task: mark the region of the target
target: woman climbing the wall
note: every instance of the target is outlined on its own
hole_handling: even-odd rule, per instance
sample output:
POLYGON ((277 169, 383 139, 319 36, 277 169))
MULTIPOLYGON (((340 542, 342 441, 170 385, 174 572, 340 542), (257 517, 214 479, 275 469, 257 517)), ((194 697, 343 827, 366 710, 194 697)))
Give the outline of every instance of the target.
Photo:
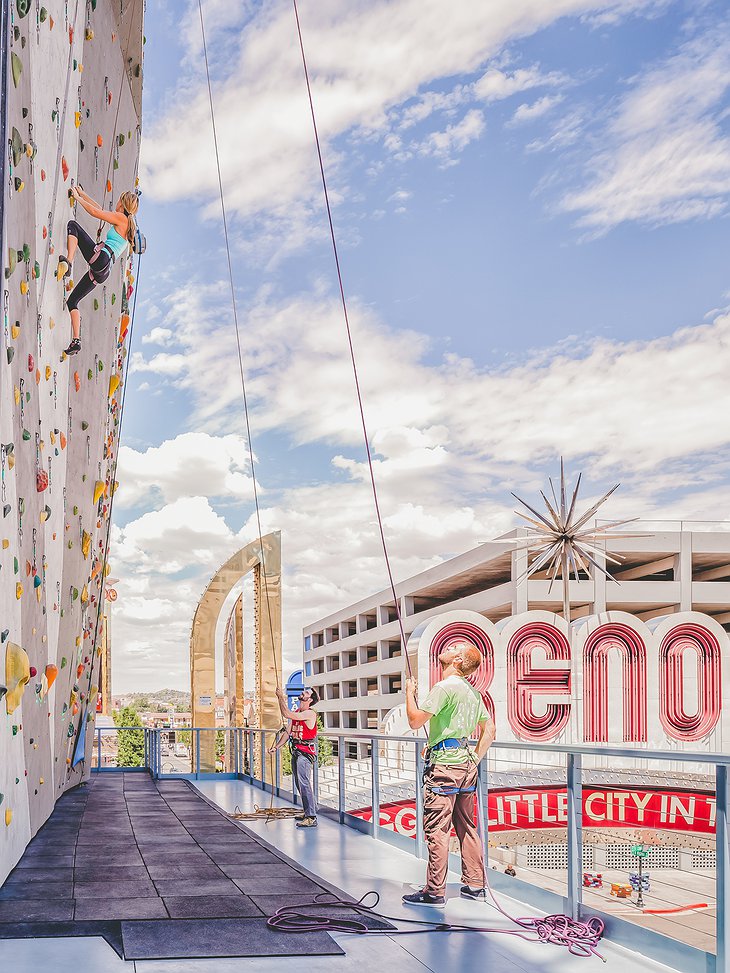
POLYGON ((70 314, 73 336, 72 341, 65 351, 65 355, 73 355, 81 351, 79 302, 91 292, 95 286, 107 280, 114 262, 125 254, 127 247, 134 245, 136 229, 135 215, 139 203, 137 194, 130 190, 121 195, 114 211, 104 210, 77 184, 70 193, 89 215, 96 219, 110 224, 105 240, 96 245, 90 235, 73 219, 68 224, 67 253, 59 257, 57 276, 59 280, 70 276, 74 257, 78 247, 90 268, 73 289, 66 303, 70 314))

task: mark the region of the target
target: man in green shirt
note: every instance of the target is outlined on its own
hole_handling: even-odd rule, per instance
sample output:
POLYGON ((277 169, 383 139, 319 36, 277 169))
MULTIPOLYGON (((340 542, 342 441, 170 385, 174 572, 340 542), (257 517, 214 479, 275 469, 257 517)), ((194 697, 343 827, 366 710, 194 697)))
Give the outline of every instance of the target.
POLYGON ((485 896, 484 866, 482 844, 474 819, 475 792, 478 781, 478 764, 495 738, 495 727, 481 696, 465 679, 481 665, 481 652, 471 643, 463 641, 451 644, 439 657, 443 678, 434 685, 420 707, 417 703, 415 679, 409 678, 406 683, 406 710, 410 728, 418 729, 429 723, 424 780, 424 832, 429 854, 426 883, 422 890, 402 897, 405 904, 439 906, 444 904, 451 829, 453 825, 459 840, 462 860, 462 897, 479 900, 485 896), (479 737, 474 751, 467 742, 479 728, 479 737))

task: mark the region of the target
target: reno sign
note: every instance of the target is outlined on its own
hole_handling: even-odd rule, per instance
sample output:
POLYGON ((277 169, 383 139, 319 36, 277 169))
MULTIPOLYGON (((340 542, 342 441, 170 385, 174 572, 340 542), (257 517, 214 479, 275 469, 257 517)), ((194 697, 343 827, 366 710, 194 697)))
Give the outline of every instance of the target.
POLYGON ((625 612, 612 611, 566 623, 562 617, 543 611, 530 611, 493 623, 474 611, 453 611, 435 616, 415 630, 408 641, 408 653, 418 677, 420 699, 440 676, 439 654, 455 641, 465 639, 479 647, 483 663, 469 680, 481 693, 497 727, 497 739, 575 744, 623 743, 665 749, 704 741, 710 751, 724 751, 730 742, 730 727, 723 709, 723 695, 730 695, 730 642, 726 631, 710 616, 691 611, 660 617, 647 623, 625 612))

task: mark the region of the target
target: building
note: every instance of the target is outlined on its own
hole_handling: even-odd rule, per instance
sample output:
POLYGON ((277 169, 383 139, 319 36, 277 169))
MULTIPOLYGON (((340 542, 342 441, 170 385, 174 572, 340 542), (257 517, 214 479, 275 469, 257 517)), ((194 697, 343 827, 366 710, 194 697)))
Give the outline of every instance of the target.
MULTIPOLYGON (((570 582, 571 620, 609 611, 626 611, 644 621, 693 608, 715 618, 726 630, 730 629, 730 532, 717 523, 711 530, 652 530, 652 524, 636 524, 640 536, 609 541, 607 553, 621 556, 621 567, 614 570, 615 584, 596 571, 570 582)), ((305 680, 321 694, 318 707, 327 729, 379 730, 392 709, 403 702, 403 651, 394 600, 388 588, 307 626, 303 631, 305 680)), ((519 530, 484 544, 396 585, 406 638, 427 619, 449 610, 472 610, 495 622, 532 609, 562 613, 562 584, 558 582, 551 586, 544 572, 525 578, 529 558, 526 551, 515 551, 513 539, 521 535, 519 530)), ((348 745, 348 757, 364 756, 354 743, 348 745)))

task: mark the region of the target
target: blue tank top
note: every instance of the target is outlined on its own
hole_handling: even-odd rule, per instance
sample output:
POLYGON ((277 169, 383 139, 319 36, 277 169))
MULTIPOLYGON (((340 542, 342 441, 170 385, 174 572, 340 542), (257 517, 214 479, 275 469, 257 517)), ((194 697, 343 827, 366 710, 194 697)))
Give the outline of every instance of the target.
POLYGON ((105 244, 111 249, 115 256, 116 259, 122 256, 128 246, 128 241, 118 233, 115 227, 111 226, 106 235, 105 244))

